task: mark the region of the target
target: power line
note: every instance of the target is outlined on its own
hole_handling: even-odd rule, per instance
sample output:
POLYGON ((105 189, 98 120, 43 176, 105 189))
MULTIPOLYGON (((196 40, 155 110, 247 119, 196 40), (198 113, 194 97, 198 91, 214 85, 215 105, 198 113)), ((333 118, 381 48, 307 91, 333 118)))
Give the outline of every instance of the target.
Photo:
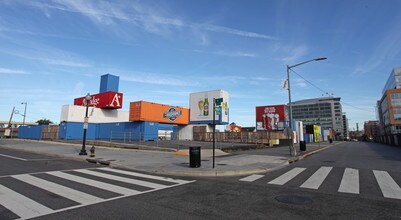
POLYGON ((301 78, 313 86, 317 89, 324 93, 324 94, 328 94, 328 93, 314 84, 308 80, 303 77, 295 71, 293 69, 289 69, 301 78))
MULTIPOLYGON (((305 78, 296 72, 295 70, 291 69, 289 69, 301 78, 317 89, 319 90, 330 97, 331 97, 335 94, 334 93, 330 93, 325 91, 305 78)), ((340 101, 342 104, 347 105, 356 109, 363 111, 372 112, 369 110, 358 107, 352 105, 343 101, 340 101)))

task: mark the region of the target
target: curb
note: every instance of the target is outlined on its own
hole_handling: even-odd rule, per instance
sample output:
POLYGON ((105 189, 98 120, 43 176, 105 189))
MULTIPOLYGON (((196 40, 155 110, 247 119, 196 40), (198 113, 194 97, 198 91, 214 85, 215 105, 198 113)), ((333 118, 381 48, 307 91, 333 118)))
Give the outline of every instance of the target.
POLYGON ((296 162, 300 160, 306 159, 305 158, 310 156, 319 152, 330 148, 335 146, 339 144, 341 144, 341 142, 336 142, 338 143, 335 143, 332 145, 327 146, 313 151, 307 153, 303 155, 299 156, 294 160, 290 163, 296 162))
POLYGON ((110 167, 123 169, 127 170, 136 171, 140 170, 141 172, 145 172, 155 174, 168 175, 182 177, 228 177, 241 176, 266 173, 278 170, 289 165, 289 161, 284 161, 284 162, 275 167, 269 168, 258 168, 238 170, 208 170, 200 171, 196 170, 197 168, 188 168, 188 170, 180 171, 178 170, 174 171, 154 170, 155 171, 137 169, 129 167, 120 164, 114 163, 110 163, 110 167))

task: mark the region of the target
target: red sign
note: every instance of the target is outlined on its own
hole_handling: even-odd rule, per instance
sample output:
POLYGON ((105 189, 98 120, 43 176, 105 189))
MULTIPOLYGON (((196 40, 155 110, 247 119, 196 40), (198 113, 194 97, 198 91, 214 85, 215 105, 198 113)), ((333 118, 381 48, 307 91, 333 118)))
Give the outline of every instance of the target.
MULTIPOLYGON (((111 109, 117 109, 122 108, 122 106, 123 94, 121 93, 109 91, 110 92, 106 92, 98 94, 91 95, 91 100, 90 100, 88 105, 93 107, 111 109)), ((86 106, 86 102, 85 97, 82 97, 74 99, 74 105, 85 106, 86 106)))
POLYGON ((267 130, 283 130, 288 120, 287 117, 286 105, 276 105, 272 106, 260 106, 256 107, 256 129, 260 131, 267 130))
POLYGON ((230 132, 241 132, 242 131, 242 127, 240 126, 234 125, 230 125, 230 132))

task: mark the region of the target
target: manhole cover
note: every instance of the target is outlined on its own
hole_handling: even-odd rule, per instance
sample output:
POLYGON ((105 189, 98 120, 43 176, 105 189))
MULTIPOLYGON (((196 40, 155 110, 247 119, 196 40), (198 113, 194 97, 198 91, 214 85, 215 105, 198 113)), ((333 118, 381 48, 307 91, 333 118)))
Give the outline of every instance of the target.
POLYGON ((321 162, 328 163, 333 163, 337 161, 330 160, 326 160, 328 161, 323 161, 321 162))
POLYGON ((309 198, 304 196, 290 195, 281 195, 274 198, 279 202, 289 204, 301 205, 305 205, 313 203, 313 200, 309 198))

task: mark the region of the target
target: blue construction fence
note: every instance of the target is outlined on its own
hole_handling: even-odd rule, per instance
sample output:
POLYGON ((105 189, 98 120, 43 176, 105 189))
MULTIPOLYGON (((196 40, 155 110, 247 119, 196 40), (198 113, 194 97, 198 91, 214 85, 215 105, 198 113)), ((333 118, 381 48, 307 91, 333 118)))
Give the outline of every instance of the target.
POLYGON ((376 136, 373 141, 380 143, 394 146, 401 147, 401 134, 395 134, 391 135, 376 136))
MULTIPOLYGON (((89 123, 86 135, 87 140, 108 140, 112 139, 117 140, 119 139, 124 140, 129 133, 131 140, 141 140, 146 141, 153 140, 157 140, 159 136, 159 130, 167 131, 171 131, 170 138, 174 137, 174 133, 178 133, 178 127, 170 124, 163 124, 156 122, 118 122, 116 123, 89 123), (120 134, 122 135, 115 135, 120 134)), ((59 139, 64 140, 83 140, 83 123, 77 122, 62 122, 59 126, 59 139)), ((48 125, 38 125, 34 126, 26 126, 20 127, 18 137, 22 139, 42 139, 43 134, 42 132, 42 128, 48 125)))

